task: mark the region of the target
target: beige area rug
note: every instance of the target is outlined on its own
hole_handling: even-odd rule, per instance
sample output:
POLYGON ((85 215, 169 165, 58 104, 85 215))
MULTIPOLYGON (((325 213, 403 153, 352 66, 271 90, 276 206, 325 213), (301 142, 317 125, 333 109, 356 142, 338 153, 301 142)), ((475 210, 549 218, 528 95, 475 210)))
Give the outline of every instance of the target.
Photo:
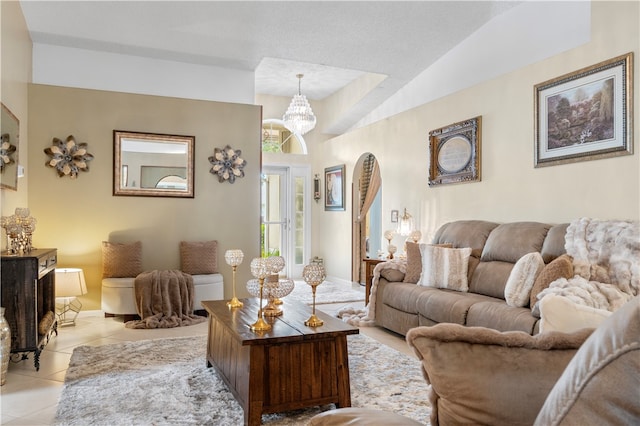
MULTIPOLYGON (((243 411, 213 368, 206 368, 206 336, 149 340, 93 347, 87 346, 77 347, 73 352, 56 413, 55 425, 201 425, 234 426, 243 424, 243 411)), ((378 409, 395 412, 428 424, 430 409, 427 399, 427 385, 422 377, 419 361, 388 347, 364 335, 348 336, 352 406, 378 409)), ((316 407, 262 416, 262 425, 304 425, 315 414, 335 407, 331 405, 316 407)))
MULTIPOLYGON (((355 291, 349 284, 339 284, 325 281, 316 288, 316 304, 343 303, 365 301, 365 296, 364 287, 355 291)), ((296 280, 294 290, 285 298, 288 300, 295 300, 307 304, 312 304, 312 288, 306 282, 296 280)))

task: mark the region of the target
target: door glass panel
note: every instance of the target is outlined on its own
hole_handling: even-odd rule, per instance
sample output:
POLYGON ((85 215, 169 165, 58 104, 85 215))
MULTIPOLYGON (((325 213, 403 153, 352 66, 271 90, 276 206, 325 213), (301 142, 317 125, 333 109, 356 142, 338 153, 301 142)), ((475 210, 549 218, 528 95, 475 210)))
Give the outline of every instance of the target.
POLYGON ((287 192, 284 190, 285 178, 285 171, 274 170, 266 172, 262 175, 261 196, 261 216, 262 218, 260 239, 261 243, 261 257, 278 256, 286 256, 285 246, 286 242, 285 233, 286 227, 285 208, 286 204, 283 195, 287 192))
POLYGON ((305 194, 304 190, 305 186, 305 178, 299 176, 294 178, 295 195, 294 196, 295 200, 294 207, 295 205, 294 218, 295 216, 294 231, 295 238, 294 245, 294 259, 296 265, 304 265, 304 236, 305 232, 304 223, 304 200, 305 194))

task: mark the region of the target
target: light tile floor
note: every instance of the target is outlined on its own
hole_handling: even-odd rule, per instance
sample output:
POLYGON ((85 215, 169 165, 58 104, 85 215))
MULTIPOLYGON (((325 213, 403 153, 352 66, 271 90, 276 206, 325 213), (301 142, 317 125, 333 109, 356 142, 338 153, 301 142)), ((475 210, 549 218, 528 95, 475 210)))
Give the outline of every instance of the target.
MULTIPOLYGON (((34 369, 32 354, 27 360, 16 363, 11 362, 5 385, 0 388, 0 417, 2 425, 49 425, 53 423, 58 400, 63 386, 65 374, 74 348, 81 345, 95 346, 130 341, 158 338, 203 335, 207 334, 207 322, 192 326, 169 329, 149 330, 125 329, 122 318, 105 318, 98 312, 80 314, 75 326, 60 328, 57 336, 53 337, 41 355, 39 372, 34 369)), ((413 356, 413 351, 407 346, 403 337, 376 327, 361 327, 360 332, 369 336, 402 352, 413 356)), ((364 302, 318 305, 317 309, 332 315, 347 305, 359 308, 364 307, 364 302)))

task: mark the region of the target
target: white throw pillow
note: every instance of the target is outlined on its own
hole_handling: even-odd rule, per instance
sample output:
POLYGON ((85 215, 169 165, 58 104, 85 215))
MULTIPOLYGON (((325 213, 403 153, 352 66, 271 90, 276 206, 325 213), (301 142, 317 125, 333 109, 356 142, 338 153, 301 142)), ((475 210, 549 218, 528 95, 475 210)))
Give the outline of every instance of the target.
POLYGON ((422 272, 417 285, 449 289, 464 292, 468 292, 468 266, 469 260, 472 250, 471 248, 446 248, 430 245, 421 245, 420 249, 422 256, 422 272))
POLYGON ((584 328, 596 328, 607 318, 613 313, 603 309, 599 309, 575 303, 568 298, 560 295, 552 294, 548 294, 539 301, 540 315, 540 332, 557 331, 567 333, 571 333, 584 328))
POLYGON ((545 265, 542 256, 539 252, 531 252, 521 257, 516 263, 511 271, 504 290, 505 300, 509 306, 518 307, 524 307, 529 303, 531 290, 539 273, 543 270, 545 265))

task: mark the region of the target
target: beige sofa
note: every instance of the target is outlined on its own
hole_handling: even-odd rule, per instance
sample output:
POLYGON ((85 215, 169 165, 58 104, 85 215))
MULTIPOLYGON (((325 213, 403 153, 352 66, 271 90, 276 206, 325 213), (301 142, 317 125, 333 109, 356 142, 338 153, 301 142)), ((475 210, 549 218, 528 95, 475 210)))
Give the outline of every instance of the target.
POLYGON ((432 243, 460 248, 472 248, 468 262, 467 279, 468 291, 460 291, 415 284, 415 277, 407 282, 406 277, 417 268, 409 250, 407 254, 406 273, 394 263, 383 263, 378 265, 379 278, 372 289, 373 307, 375 311, 375 324, 404 335, 412 328, 420 326, 430 326, 440 323, 449 323, 490 328, 500 331, 522 331, 532 335, 539 332, 539 317, 533 316, 527 293, 525 306, 510 306, 505 300, 505 287, 517 262, 527 254, 538 252, 546 265, 565 253, 565 234, 568 224, 555 225, 533 222, 496 223, 476 220, 467 220, 447 223, 438 229, 432 243))

